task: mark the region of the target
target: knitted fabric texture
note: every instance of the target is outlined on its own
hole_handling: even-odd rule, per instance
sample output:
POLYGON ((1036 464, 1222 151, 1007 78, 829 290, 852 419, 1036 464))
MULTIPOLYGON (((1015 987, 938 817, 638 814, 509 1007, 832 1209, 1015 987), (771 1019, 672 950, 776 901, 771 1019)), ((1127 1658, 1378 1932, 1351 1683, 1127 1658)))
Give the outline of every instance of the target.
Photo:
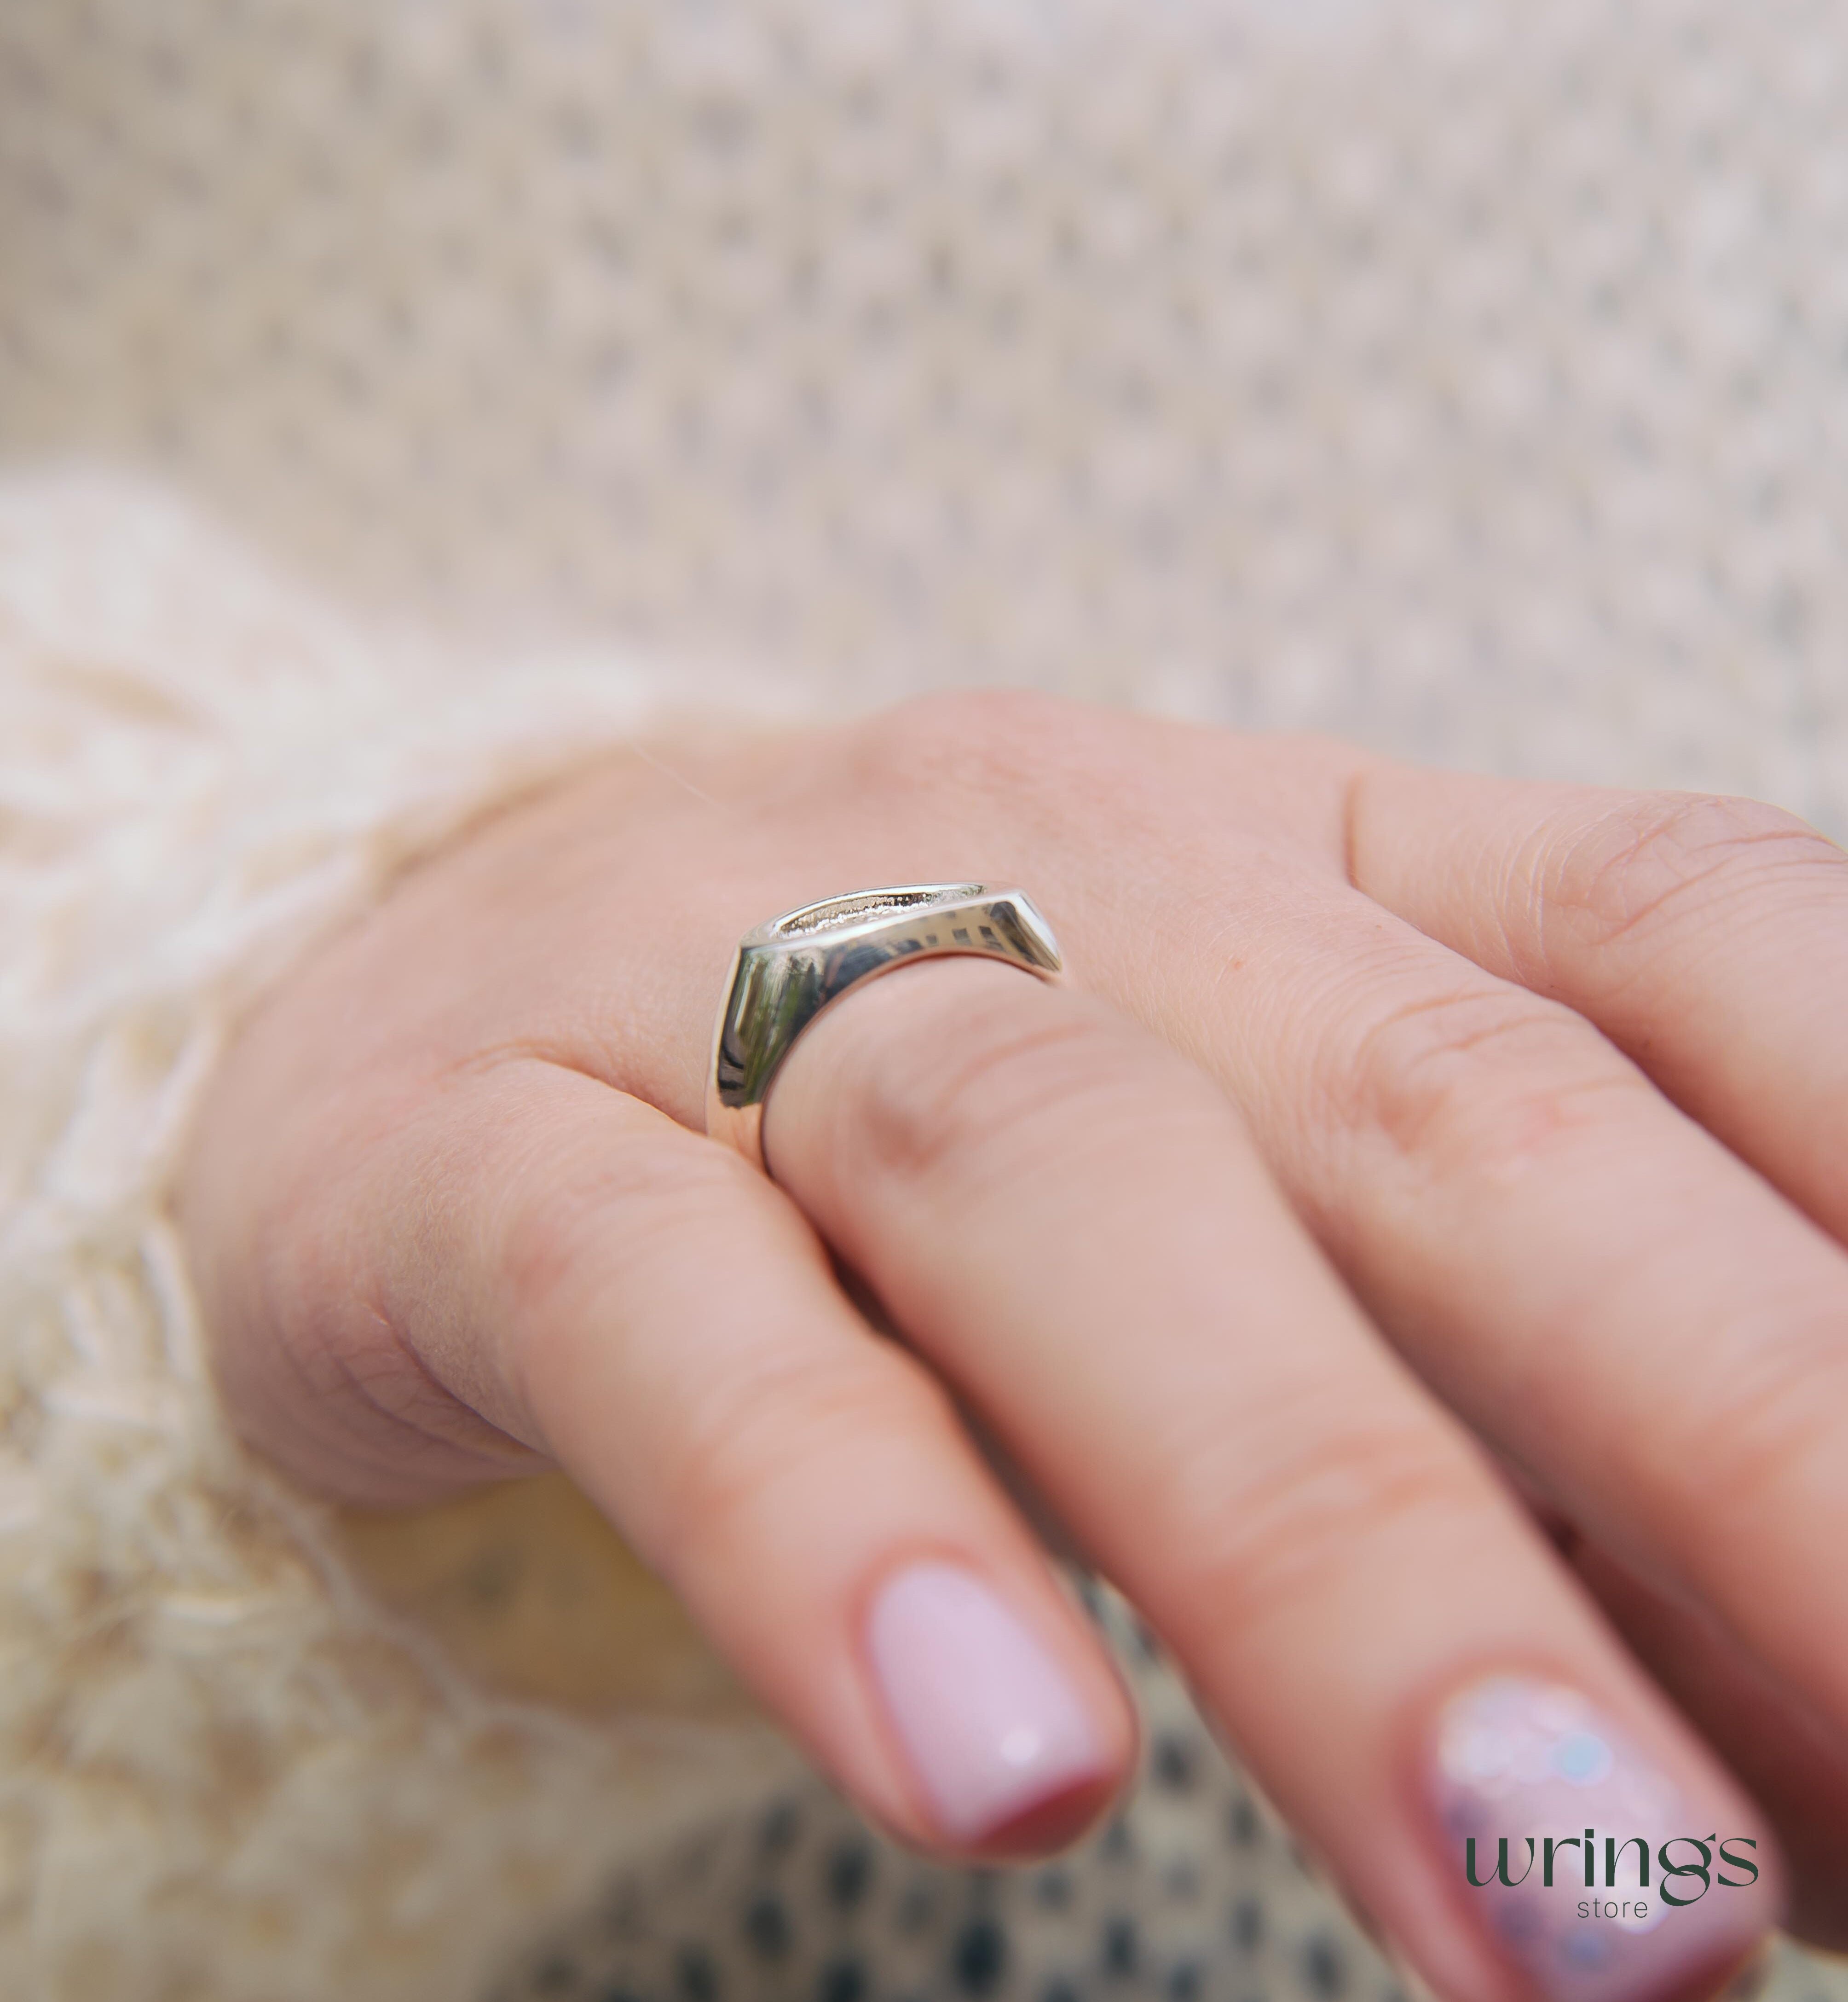
POLYGON ((788 1758, 762 1731, 574 1723, 564 1712, 485 1698, 413 1629, 395 1625, 353 1588, 320 1513, 270 1480, 227 1436, 200 1364, 197 1327, 164 1197, 190 1106, 240 1007, 291 956, 473 812, 613 740, 647 712, 643 680, 618 660, 469 688, 413 650, 359 635, 171 502, 85 478, 0 484, 0 902, 4 1093, 0 1107, 0 1991, 11 1997, 314 1998, 465 1995, 535 1913, 587 1895, 616 1862, 789 1771, 788 1758))
POLYGON ((475 651, 536 632, 635 635, 675 661, 720 657, 856 703, 945 681, 1023 680, 1264 727, 1326 728, 1407 753, 1505 769, 1746 790, 1848 826, 1848 0, 12 0, 0 12, 0 441, 16 455, 82 452, 162 467, 355 600, 417 610, 475 651))

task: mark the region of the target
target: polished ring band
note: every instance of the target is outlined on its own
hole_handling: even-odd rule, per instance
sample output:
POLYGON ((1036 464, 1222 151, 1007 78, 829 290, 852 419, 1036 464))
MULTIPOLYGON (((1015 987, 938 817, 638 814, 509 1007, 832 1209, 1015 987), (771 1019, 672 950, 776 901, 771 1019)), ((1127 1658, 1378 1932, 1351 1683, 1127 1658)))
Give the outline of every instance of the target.
POLYGON ((1023 891, 955 882, 866 890, 804 905, 748 932, 737 947, 716 1026, 706 1098, 706 1132, 735 1147, 759 1167, 765 1166, 761 1134, 763 1104, 777 1070, 804 1029, 828 1006, 864 980, 927 957, 975 954, 999 959, 1050 980, 1062 971, 1062 955, 1047 922, 1023 891))

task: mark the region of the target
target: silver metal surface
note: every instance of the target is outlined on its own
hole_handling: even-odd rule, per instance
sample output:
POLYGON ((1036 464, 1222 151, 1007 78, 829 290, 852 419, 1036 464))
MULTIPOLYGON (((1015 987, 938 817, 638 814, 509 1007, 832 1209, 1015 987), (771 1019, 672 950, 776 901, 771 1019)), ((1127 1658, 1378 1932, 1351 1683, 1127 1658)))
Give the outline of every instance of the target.
POLYGON ((1063 962, 1050 926, 1023 891, 961 883, 901 886, 857 891, 800 907, 746 933, 735 954, 716 1027, 706 1095, 706 1129, 763 1167, 761 1132, 763 1104, 778 1069, 804 1030, 826 1008, 866 979, 926 958, 964 954, 995 957, 1048 979, 1058 976, 1063 962))

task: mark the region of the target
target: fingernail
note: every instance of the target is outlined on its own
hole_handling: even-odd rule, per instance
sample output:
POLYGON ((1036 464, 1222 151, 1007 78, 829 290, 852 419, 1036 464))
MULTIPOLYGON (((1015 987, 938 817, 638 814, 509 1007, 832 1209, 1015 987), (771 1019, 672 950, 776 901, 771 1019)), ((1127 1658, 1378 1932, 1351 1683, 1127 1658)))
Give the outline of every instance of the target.
POLYGON ((986 1584, 969 1570, 947 1562, 925 1561, 902 1569, 879 1590, 866 1628, 868 1653, 891 1719, 944 1836, 958 1843, 975 1843, 1077 1785, 1109 1777, 1110 1756, 1078 1693, 1041 1642, 986 1584))
POLYGON ((1739 1812, 1664 1770, 1574 1690, 1541 1680, 1508 1677, 1485 1680, 1461 1692, 1441 1712, 1435 1755, 1434 1794, 1462 1896, 1491 1939, 1522 1969, 1536 1994, 1563 2002, 1641 2002, 1711 1992, 1776 1919, 1770 1831, 1737 1824, 1739 1812))

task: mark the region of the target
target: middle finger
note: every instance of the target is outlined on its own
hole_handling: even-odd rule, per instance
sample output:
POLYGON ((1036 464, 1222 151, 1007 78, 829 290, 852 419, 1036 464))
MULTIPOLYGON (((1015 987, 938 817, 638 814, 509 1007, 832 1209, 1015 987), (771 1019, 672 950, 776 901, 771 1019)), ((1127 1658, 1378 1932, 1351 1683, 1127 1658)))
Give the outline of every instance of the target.
POLYGON ((1149 1613, 1286 1812, 1429 1976, 1453 1994, 1658 1997, 1722 1972, 1774 1913, 1777 1870, 1768 1840, 1752 1851, 1763 1874, 1634 1932, 1579 1915, 1575 1871, 1587 1824, 1605 1840, 1759 1836, 1756 1817, 1630 1665, 1467 1436, 1377 1341, 1275 1192, 1224 1097, 1183 1059, 1098 1003, 990 967, 951 962, 873 984, 804 1034, 770 1094, 764 1139, 772 1168, 933 1363, 968 1396, 1091 1553, 1149 1613), (1466 1835, 1493 1871, 1498 1841, 1554 1839, 1570 1864, 1559 1884, 1485 1896, 1463 1878, 1466 1835))
POLYGON ((1848 1478, 1848 1253, 1662 1095, 1630 1061, 1571 1010, 1487 973, 1348 890, 1304 878, 1289 916, 1267 915, 1262 969, 1234 972, 1212 996, 1179 994, 1173 1030, 1197 1043, 1252 1121, 1267 1158, 1316 1236, 1421 1376, 1588 1534, 1681 1594, 1707 1604, 1745 1646, 1848 1732, 1848 1597, 1832 1590, 1848 1478))

